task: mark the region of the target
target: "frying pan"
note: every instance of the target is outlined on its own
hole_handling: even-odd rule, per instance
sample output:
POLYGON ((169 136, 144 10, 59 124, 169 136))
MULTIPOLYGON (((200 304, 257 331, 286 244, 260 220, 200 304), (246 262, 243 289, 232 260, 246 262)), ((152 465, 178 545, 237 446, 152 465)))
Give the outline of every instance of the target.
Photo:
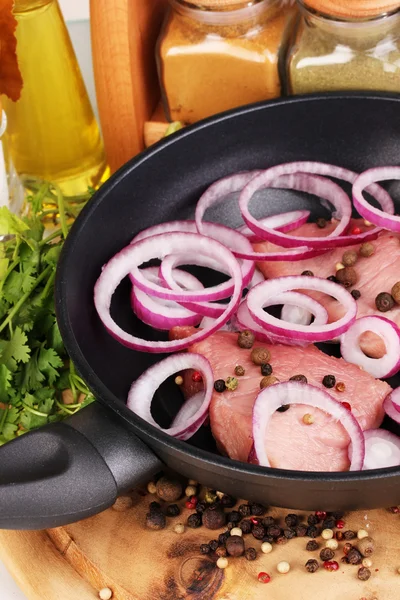
MULTIPOLYGON (((58 526, 87 517, 109 507, 118 495, 147 480, 166 465, 187 477, 230 494, 266 504, 310 510, 348 510, 400 504, 400 468, 348 473, 317 473, 270 469, 234 461, 219 455, 209 432, 205 427, 189 442, 176 441, 139 418, 124 405, 131 382, 161 356, 135 352, 123 347, 106 332, 93 307, 93 288, 104 264, 142 229, 164 221, 191 218, 197 200, 206 187, 219 178, 237 171, 266 167, 293 160, 317 160, 340 165, 358 171, 374 166, 400 163, 400 97, 378 94, 347 93, 297 97, 253 105, 219 115, 168 138, 128 163, 99 190, 76 221, 64 246, 57 273, 56 301, 59 324, 66 347, 79 372, 99 400, 63 423, 58 423, 25 435, 0 449, 0 528, 41 528, 58 526)), ((129 283, 123 282, 115 295, 111 309, 119 323, 136 335, 157 336, 134 317, 129 305, 129 283)), ((319 203, 296 193, 275 190, 267 205, 271 214, 299 207, 312 207, 314 217, 324 215, 319 203)), ((182 401, 175 387, 161 388, 154 402, 154 416, 162 426, 166 427, 182 401)), ((211 216, 233 226, 235 216, 228 204, 211 216)), ((391 379, 392 386, 400 385, 400 379, 391 379)), ((324 348, 331 353, 337 351, 333 345, 324 348)))

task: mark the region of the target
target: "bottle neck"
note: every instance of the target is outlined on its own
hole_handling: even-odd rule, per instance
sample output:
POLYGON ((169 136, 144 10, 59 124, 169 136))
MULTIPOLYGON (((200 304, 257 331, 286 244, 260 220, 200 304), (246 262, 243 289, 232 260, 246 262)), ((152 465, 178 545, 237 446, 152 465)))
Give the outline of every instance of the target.
POLYGON ((201 4, 201 0, 199 0, 199 5, 190 4, 184 0, 170 0, 170 3, 175 12, 182 16, 205 26, 229 27, 236 26, 247 26, 251 27, 253 23, 258 23, 262 20, 273 17, 279 9, 279 0, 256 0, 244 2, 240 4, 226 6, 220 10, 213 6, 205 8, 201 4))
POLYGON ((400 10, 398 9, 391 13, 387 13, 370 18, 348 19, 341 18, 321 13, 307 6, 302 0, 298 0, 301 12, 307 25, 327 35, 332 35, 337 39, 348 40, 366 40, 375 41, 382 40, 394 33, 398 36, 400 21, 400 10))
POLYGON ((14 5, 14 14, 18 15, 20 14, 32 12, 42 9, 52 4, 55 0, 15 0, 14 5))

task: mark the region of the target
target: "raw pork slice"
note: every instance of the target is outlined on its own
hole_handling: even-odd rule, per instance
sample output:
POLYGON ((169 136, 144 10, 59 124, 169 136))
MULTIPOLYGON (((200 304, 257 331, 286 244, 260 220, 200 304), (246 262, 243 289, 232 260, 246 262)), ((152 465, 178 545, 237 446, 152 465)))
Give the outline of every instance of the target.
MULTIPOLYGON (((215 380, 234 375, 235 365, 243 365, 246 374, 239 378, 239 386, 234 392, 226 391, 222 394, 214 392, 210 409, 211 428, 220 450, 231 458, 247 462, 252 445, 252 411, 255 399, 259 391, 262 377, 259 366, 252 364, 249 350, 239 348, 236 334, 228 332, 219 332, 191 347, 189 351, 201 353, 211 362, 215 380)), ((278 468, 311 471, 344 471, 349 467, 348 452, 349 437, 341 425, 324 412, 304 405, 295 405, 284 413, 276 412, 271 421, 266 438, 266 446, 271 466, 278 468), (315 420, 312 425, 305 425, 302 420, 305 413, 313 414, 315 420)), ((336 399, 349 402, 355 415, 364 430, 379 427, 384 415, 382 402, 391 389, 387 383, 377 380, 357 367, 342 360, 330 357, 311 345, 305 349, 279 345, 256 344, 270 349, 273 374, 282 382, 297 374, 304 374, 310 383, 322 388, 322 378, 331 373, 337 380, 345 383, 346 389, 342 394, 334 389, 326 390, 336 399)), ((171 332, 171 338, 185 337, 193 332, 192 328, 176 327, 171 332)), ((189 396, 195 391, 190 377, 186 377, 186 392, 189 396)))

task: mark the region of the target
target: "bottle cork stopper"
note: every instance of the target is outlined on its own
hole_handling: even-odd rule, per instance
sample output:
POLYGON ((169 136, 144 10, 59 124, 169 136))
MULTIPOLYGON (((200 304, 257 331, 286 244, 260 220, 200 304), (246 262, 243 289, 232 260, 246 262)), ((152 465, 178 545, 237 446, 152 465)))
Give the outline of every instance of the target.
POLYGON ((345 19, 366 19, 376 17, 380 15, 392 12, 400 8, 400 1, 388 0, 304 0, 306 6, 324 14, 345 19))

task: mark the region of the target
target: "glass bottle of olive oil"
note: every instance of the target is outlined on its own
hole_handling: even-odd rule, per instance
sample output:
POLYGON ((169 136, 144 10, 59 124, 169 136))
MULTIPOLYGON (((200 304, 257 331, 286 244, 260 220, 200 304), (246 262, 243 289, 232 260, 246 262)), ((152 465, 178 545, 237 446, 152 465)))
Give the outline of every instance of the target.
POLYGON ((16 34, 18 60, 24 83, 20 100, 15 103, 4 99, 4 104, 8 119, 8 148, 17 172, 24 175, 41 178, 57 183, 66 196, 76 196, 86 192, 89 186, 94 187, 109 175, 101 136, 66 27, 57 0, 15 0, 14 12, 18 22, 16 34))

